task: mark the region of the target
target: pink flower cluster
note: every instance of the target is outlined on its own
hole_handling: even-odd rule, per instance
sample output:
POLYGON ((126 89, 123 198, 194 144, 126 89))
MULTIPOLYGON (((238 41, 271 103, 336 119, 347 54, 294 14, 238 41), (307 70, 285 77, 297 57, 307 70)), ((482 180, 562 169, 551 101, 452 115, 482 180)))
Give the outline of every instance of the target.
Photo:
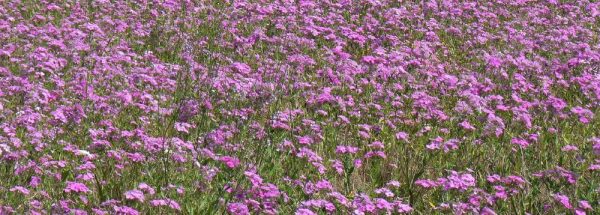
POLYGON ((600 131, 600 2, 591 0, 427 0, 423 1, 363 0, 194 1, 190 0, 50 1, 1 0, 0 9, 0 214, 421 214, 449 213, 460 214, 596 214, 600 209, 600 131))

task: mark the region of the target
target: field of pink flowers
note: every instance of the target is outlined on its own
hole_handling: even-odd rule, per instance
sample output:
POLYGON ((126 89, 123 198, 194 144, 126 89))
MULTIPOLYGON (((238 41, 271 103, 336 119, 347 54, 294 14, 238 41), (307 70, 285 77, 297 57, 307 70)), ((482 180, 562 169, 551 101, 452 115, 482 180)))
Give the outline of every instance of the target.
POLYGON ((249 1, 153 0, 0 0, 0 214, 242 214, 551 214, 600 214, 600 2, 585 0, 402 1, 398 0, 260 0, 249 1))

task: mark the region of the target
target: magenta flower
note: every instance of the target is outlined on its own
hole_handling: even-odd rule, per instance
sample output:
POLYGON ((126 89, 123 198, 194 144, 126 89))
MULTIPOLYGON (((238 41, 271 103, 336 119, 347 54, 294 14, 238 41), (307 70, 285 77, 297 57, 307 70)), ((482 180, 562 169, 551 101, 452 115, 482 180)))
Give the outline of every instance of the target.
POLYGON ((133 190, 131 190, 124 193, 126 199, 131 200, 135 200, 140 202, 144 202, 145 196, 144 198, 144 193, 142 191, 135 189, 133 190))
POLYGON ((435 181, 427 179, 418 179, 420 180, 416 180, 415 183, 417 185, 424 188, 433 188, 438 186, 439 184, 435 181))
POLYGON ((125 206, 113 206, 113 209, 116 214, 131 215, 139 215, 140 213, 140 212, 133 208, 125 206))
POLYGON ((405 132, 399 132, 395 134, 396 139, 406 141, 404 142, 408 142, 408 139, 409 135, 405 132))
POLYGON ((68 121, 68 120, 62 109, 58 109, 56 110, 51 113, 54 118, 55 119, 63 123, 67 123, 68 121))
POLYGON ((241 215, 249 215, 250 213, 249 209, 246 204, 240 203, 229 203, 227 206, 227 210, 230 214, 241 215))
POLYGON ((175 210, 180 211, 181 209, 180 205, 175 201, 170 199, 156 199, 150 201, 150 205, 155 206, 153 207, 166 206, 175 210))
POLYGON ((456 190, 465 191, 470 187, 474 187, 476 182, 474 177, 471 174, 467 173, 459 173, 455 171, 451 171, 451 175, 446 178, 442 178, 438 179, 438 183, 444 184, 443 185, 445 190, 458 189, 456 190))
POLYGON ((402 203, 401 201, 397 201, 396 204, 396 211, 399 213, 409 213, 413 211, 413 208, 408 204, 402 203))
POLYGON ((302 208, 300 209, 298 209, 295 213, 295 215, 316 215, 316 213, 308 209, 302 208))
POLYGON ((563 147, 562 148, 561 150, 566 152, 571 151, 577 151, 578 149, 578 147, 571 145, 567 145, 563 147))
POLYGON ((227 156, 223 156, 219 158, 220 161, 224 163, 227 167, 232 168, 233 168, 237 167, 240 163, 239 159, 235 158, 236 157, 227 156))
POLYGON ((527 148, 530 144, 527 140, 519 138, 512 138, 511 140, 511 144, 513 144, 517 145, 521 148, 527 148))
POLYGON ((176 122, 175 125, 175 129, 180 132, 189 133, 189 128, 192 128, 193 126, 187 123, 176 122))
POLYGON ((571 112, 575 114, 579 117, 579 121, 582 123, 586 124, 590 122, 590 120, 594 118, 594 113, 588 109, 577 106, 578 107, 573 107, 571 110, 571 112))
POLYGON ((561 194, 554 194, 553 197, 555 200, 556 201, 561 204, 564 208, 568 209, 572 209, 573 207, 570 202, 569 197, 566 196, 561 194))
POLYGON ((18 192, 24 195, 29 195, 30 193, 30 192, 27 188, 20 186, 16 186, 12 188, 8 191, 14 192, 18 192))
POLYGON ((72 193, 86 193, 91 192, 85 184, 77 182, 73 182, 67 181, 67 185, 65 189, 63 190, 68 193, 74 192, 72 193))
POLYGON ((600 105, 600 52, 599 35, 600 3, 596 1, 527 0, 465 1, 392 1, 388 0, 342 1, 192 1, 188 0, 114 1, 0 1, 0 159, 2 180, 0 214, 87 214, 191 213, 207 207, 229 214, 426 214, 495 214, 515 202, 534 202, 526 209, 542 213, 594 214, 599 189, 591 185, 600 184, 600 138, 596 138, 600 105), (551 196, 531 195, 531 190, 565 191, 551 196))
POLYGON ((335 152, 339 154, 356 154, 358 151, 359 150, 358 147, 348 146, 337 145, 336 148, 335 152))
POLYGON ((591 210, 593 209, 591 205, 588 201, 584 200, 580 200, 578 203, 579 207, 580 208, 584 210, 591 210))
POLYGON ((497 213, 495 211, 488 207, 486 207, 482 209, 480 213, 482 215, 496 215, 497 213))
POLYGON ((138 186, 138 189, 145 192, 146 193, 150 195, 156 194, 155 193, 155 189, 148 185, 149 184, 144 183, 140 183, 138 186))

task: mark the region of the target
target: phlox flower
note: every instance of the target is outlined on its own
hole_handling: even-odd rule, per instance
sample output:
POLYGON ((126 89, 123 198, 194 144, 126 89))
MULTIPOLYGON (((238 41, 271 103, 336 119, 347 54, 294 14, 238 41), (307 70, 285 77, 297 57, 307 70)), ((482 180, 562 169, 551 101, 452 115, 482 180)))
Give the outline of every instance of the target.
POLYGON ((248 206, 246 204, 237 202, 238 203, 229 203, 227 206, 227 211, 232 214, 237 215, 249 215, 250 213, 248 206))
POLYGON ((237 167, 240 163, 239 159, 235 158, 236 157, 227 156, 223 156, 219 158, 220 161, 224 163, 227 167, 232 168, 233 168, 237 167))
POLYGON ((144 202, 145 196, 144 198, 144 193, 142 191, 135 189, 133 190, 131 190, 124 193, 126 199, 131 200, 135 200, 140 202, 144 202))
POLYGON ((569 197, 565 196, 567 195, 558 194, 554 194, 553 197, 554 199, 564 207, 568 209, 572 209, 573 207, 570 202, 569 197))
POLYGON ((30 191, 26 188, 21 186, 16 186, 12 188, 8 191, 14 192, 18 192, 24 195, 29 195, 30 191))
POLYGON ((85 184, 77 182, 73 182, 67 181, 67 185, 65 189, 63 190, 68 193, 74 192, 72 193, 87 193, 91 191, 89 189, 85 184))
POLYGON ((133 208, 125 206, 115 206, 117 205, 113 206, 113 209, 116 214, 131 215, 139 215, 140 213, 140 212, 133 208))
POLYGON ((181 208, 179 204, 175 201, 170 199, 156 199, 150 201, 150 205, 155 206, 153 207, 163 206, 167 206, 172 209, 179 211, 181 210, 181 208))

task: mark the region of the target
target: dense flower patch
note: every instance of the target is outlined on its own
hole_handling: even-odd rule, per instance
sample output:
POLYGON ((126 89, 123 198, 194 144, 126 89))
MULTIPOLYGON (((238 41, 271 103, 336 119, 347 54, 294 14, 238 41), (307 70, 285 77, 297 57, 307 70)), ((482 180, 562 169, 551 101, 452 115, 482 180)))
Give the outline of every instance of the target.
POLYGON ((0 198, 0 214, 400 214, 404 213, 495 214, 596 214, 600 207, 600 2, 593 1, 523 0, 468 1, 436 0, 419 2, 383 0, 343 1, 200 1, 180 0, 83 1, 9 0, 0 2, 0 198))

